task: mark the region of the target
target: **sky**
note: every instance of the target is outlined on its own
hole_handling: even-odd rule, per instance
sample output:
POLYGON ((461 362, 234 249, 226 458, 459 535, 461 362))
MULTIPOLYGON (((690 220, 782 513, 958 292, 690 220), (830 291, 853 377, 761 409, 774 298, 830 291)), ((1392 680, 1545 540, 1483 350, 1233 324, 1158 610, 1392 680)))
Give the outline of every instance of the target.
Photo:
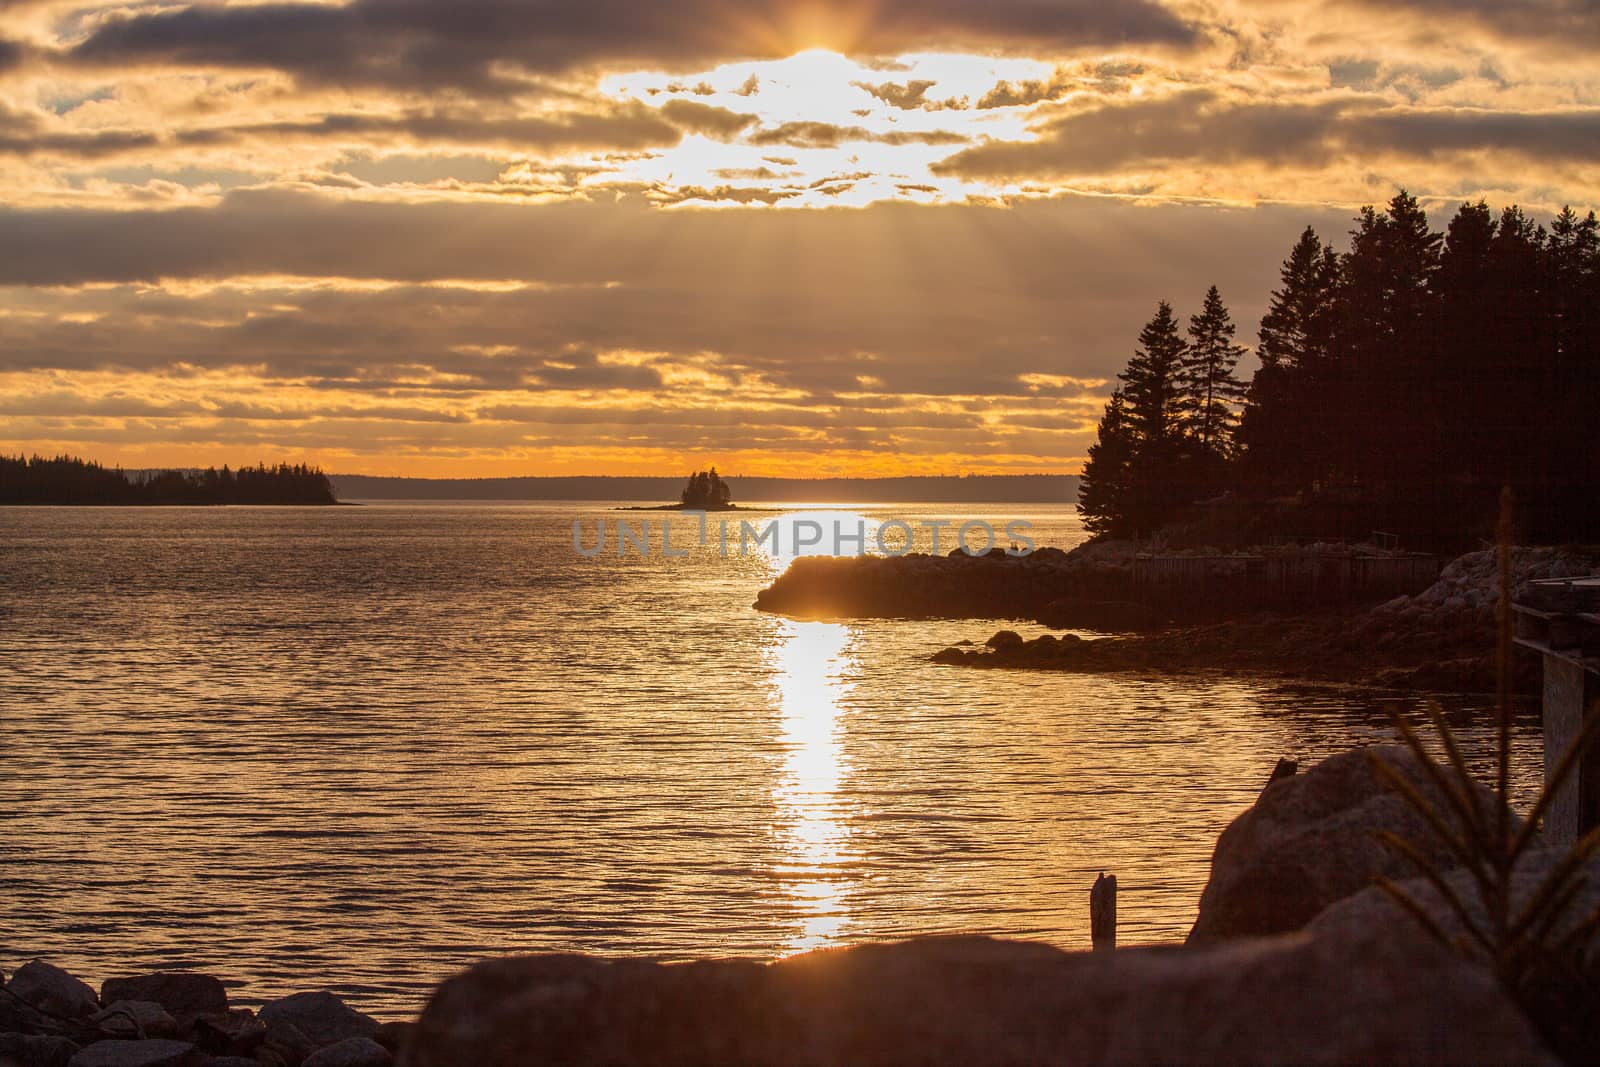
POLYGON ((1248 345, 1294 238, 1308 224, 1343 247, 1355 211, 1407 187, 1441 227, 1463 200, 1520 205, 1537 217, 1600 203, 1600 3, 1595 0, 877 0, 581 0, 391 0, 90 4, 68 0, 0 0, 0 453, 73 453, 132 468, 306 459, 334 472, 447 476, 679 473, 714 463, 725 473, 793 476, 1077 472, 1110 387, 1160 298, 1192 315, 1209 285, 1219 285, 1248 345))

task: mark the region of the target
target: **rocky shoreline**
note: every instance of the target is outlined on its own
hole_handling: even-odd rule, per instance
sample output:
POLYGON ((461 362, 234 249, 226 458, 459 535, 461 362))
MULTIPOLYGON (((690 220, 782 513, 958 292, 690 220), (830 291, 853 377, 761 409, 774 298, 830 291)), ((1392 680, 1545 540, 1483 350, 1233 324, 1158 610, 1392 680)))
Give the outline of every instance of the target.
MULTIPOLYGON (((1436 787, 1407 749, 1379 747, 1339 754, 1302 773, 1280 766, 1258 798, 1220 836, 1189 944, 1070 953, 1042 944, 971 936, 939 937, 821 950, 771 962, 741 959, 667 963, 551 954, 487 960, 440 984, 414 1022, 379 1023, 324 992, 298 993, 251 1011, 230 1006, 223 983, 203 973, 151 974, 105 980, 99 991, 42 960, 22 965, 0 993, 0 1066, 9 1067, 428 1067, 682 1063, 848 1064, 1381 1063, 1592 1063, 1600 1053, 1600 963, 1592 955, 1583 981, 1511 994, 1471 952, 1445 948, 1376 886, 1374 878, 1406 879, 1413 870, 1377 833, 1393 831, 1431 861, 1449 865, 1453 853, 1377 768, 1380 761, 1437 801, 1436 787)), ((1591 878, 1551 935, 1562 935, 1600 904, 1600 861, 1590 860, 1591 878)), ((1423 880, 1401 882, 1442 930, 1459 929, 1460 920, 1423 880)), ((1559 857, 1537 850, 1520 870, 1513 894, 1526 900, 1559 857)))
POLYGON ((267 1002, 257 1011, 231 1006, 225 985, 214 976, 191 972, 156 973, 105 979, 98 993, 86 983, 38 958, 19 967, 0 991, 0 1067, 392 1067, 413 1023, 379 1021, 352 1008, 330 992, 302 992, 267 1002))
MULTIPOLYGON (((1026 618, 1052 628, 1091 632, 1047 633, 1027 639, 1011 628, 991 634, 982 645, 970 642, 934 652, 933 662, 957 666, 1078 672, 1188 672, 1213 670, 1396 689, 1448 692, 1489 692, 1495 688, 1496 564, 1493 550, 1468 553, 1448 563, 1428 589, 1359 610, 1289 614, 1258 612, 1218 622, 1163 625, 1150 607, 1126 600, 1131 549, 1112 543, 1066 553, 1044 549, 1038 562, 1000 557, 800 560, 761 594, 757 607, 805 617, 875 617, 904 590, 907 617, 1026 618)), ((1540 547, 1515 549, 1512 570, 1519 589, 1532 580, 1600 573, 1600 549, 1540 547)), ((1519 654, 1514 665, 1522 692, 1538 690, 1537 658, 1519 654)))

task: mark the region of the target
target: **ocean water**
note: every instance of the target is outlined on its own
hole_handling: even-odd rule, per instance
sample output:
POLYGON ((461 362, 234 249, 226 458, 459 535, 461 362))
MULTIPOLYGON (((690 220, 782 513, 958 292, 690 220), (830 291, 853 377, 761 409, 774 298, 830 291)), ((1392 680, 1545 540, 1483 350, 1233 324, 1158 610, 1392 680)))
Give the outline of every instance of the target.
MULTIPOLYGON (((787 561, 696 544, 692 519, 673 519, 674 558, 618 554, 574 552, 573 522, 593 549, 597 522, 651 518, 592 504, 370 504, 341 508, 0 509, 0 969, 43 955, 92 981, 147 969, 193 967, 220 975, 241 1004, 324 987, 381 1016, 413 1013, 435 982, 485 954, 556 950, 682 958, 785 955, 813 947, 936 932, 983 932, 1088 947, 1088 888, 1100 870, 1117 874, 1122 943, 1180 940, 1193 920, 1216 834, 1254 798, 1280 755, 1307 761, 1393 736, 1380 701, 1359 691, 1229 676, 1094 676, 933 666, 932 651, 999 628, 988 621, 797 622, 753 611, 753 598, 787 561)), ((1037 543, 1070 547, 1084 537, 1070 505, 834 508, 827 518, 1030 520, 1037 543)), ((1519 788, 1536 784, 1541 756, 1535 727, 1518 726, 1519 788)), ((1481 704, 1449 704, 1480 759, 1490 736, 1481 704)))

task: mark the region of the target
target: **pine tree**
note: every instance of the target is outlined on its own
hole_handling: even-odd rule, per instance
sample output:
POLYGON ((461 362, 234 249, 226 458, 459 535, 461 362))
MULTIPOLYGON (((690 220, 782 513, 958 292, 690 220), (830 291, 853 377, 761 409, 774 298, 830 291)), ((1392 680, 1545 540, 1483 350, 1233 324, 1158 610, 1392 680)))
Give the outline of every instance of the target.
POLYGON ((1326 383, 1333 371, 1329 345, 1339 279, 1339 256, 1331 246, 1325 246, 1313 228, 1307 226, 1281 267, 1279 289, 1274 291, 1260 327, 1258 353, 1262 365, 1250 381, 1237 439, 1243 452, 1241 472, 1248 485, 1268 492, 1312 485, 1325 468, 1330 449, 1324 428, 1326 383))
POLYGON ((1245 349, 1234 342, 1236 328, 1217 288, 1214 284, 1207 292, 1201 313, 1190 318, 1188 344, 1179 369, 1180 408, 1188 436, 1195 446, 1196 458, 1206 470, 1201 473, 1207 476, 1232 453, 1236 405, 1244 400, 1245 386, 1236 376, 1235 369, 1245 349))
POLYGON ((1133 449, 1128 469, 1129 488, 1124 509, 1129 529, 1136 533, 1151 532, 1193 497, 1182 466, 1181 377, 1186 347, 1170 303, 1161 300, 1156 314, 1142 329, 1135 354, 1120 376, 1133 449))
POLYGON ((1113 392, 1100 420, 1096 443, 1089 448, 1087 461, 1080 479, 1077 508, 1085 526, 1091 533, 1118 536, 1128 532, 1128 516, 1126 512, 1130 483, 1129 477, 1134 444, 1121 389, 1113 392))

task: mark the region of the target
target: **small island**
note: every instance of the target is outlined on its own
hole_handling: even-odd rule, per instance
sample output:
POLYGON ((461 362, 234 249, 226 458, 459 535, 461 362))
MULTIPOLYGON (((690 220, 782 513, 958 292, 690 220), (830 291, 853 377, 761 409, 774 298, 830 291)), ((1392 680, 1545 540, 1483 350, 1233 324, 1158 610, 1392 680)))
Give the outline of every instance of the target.
POLYGON ((337 505, 330 481, 320 469, 302 464, 258 465, 236 469, 165 470, 129 473, 75 457, 63 456, 47 459, 36 455, 30 458, 0 456, 0 505, 133 506, 214 505, 337 505))
POLYGON ((731 501, 731 490, 714 467, 692 474, 681 492, 679 503, 646 507, 638 506, 619 509, 634 511, 720 511, 739 510, 731 501))

